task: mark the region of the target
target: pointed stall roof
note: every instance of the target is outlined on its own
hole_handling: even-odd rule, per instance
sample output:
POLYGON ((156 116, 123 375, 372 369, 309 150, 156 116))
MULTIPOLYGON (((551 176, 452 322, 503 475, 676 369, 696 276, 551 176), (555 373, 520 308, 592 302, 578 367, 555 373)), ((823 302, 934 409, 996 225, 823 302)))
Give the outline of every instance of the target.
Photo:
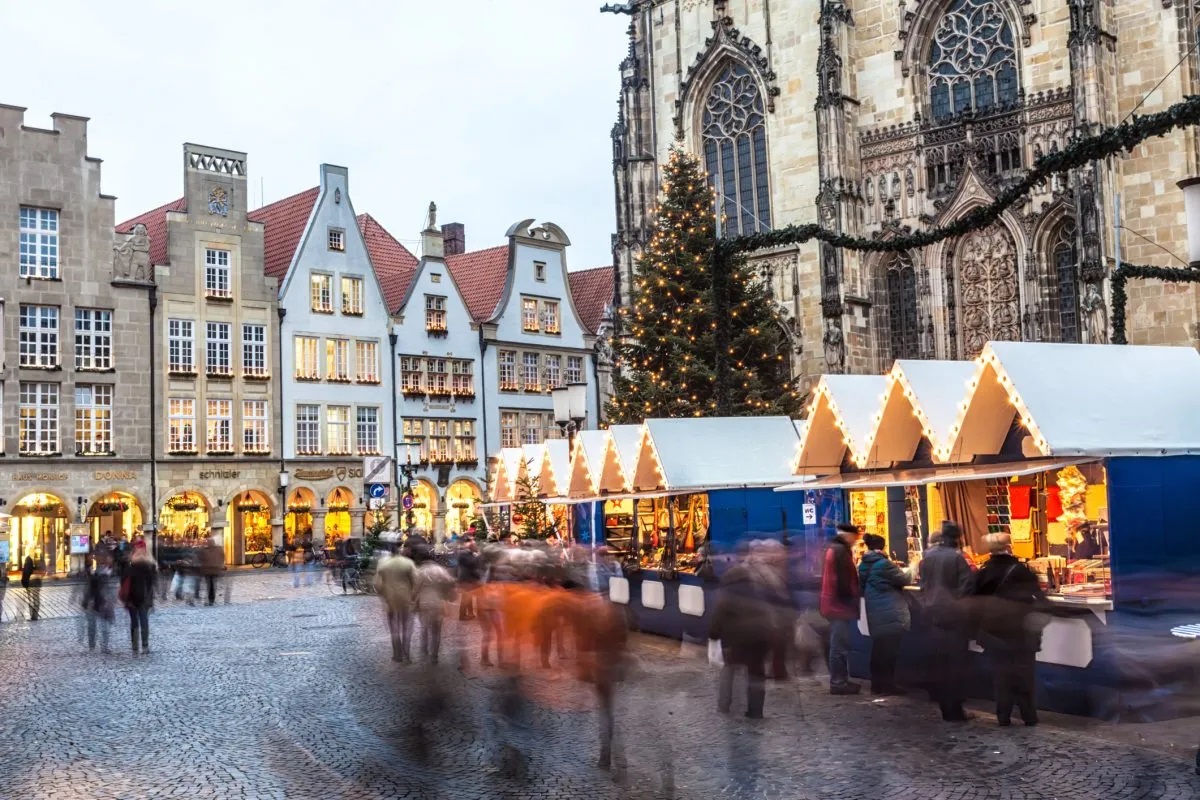
POLYGON ((514 496, 523 458, 523 449, 518 447, 502 449, 495 463, 492 484, 492 502, 499 503, 510 501, 514 496))
POLYGON ((613 437, 608 430, 585 430, 576 436, 576 448, 572 456, 570 491, 572 497, 594 496, 626 492, 628 488, 628 482, 619 458, 613 437))
POLYGON ((540 476, 544 451, 544 443, 533 445, 522 445, 522 460, 519 475, 537 483, 540 479, 540 476))
POLYGON ((614 448, 627 486, 632 487, 635 476, 638 452, 643 432, 643 425, 633 424, 613 425, 608 429, 613 441, 614 448))
POLYGON ((791 467, 798 441, 794 421, 787 417, 727 417, 719 418, 648 419, 644 424, 645 430, 639 451, 634 490, 707 490, 729 488, 777 486, 792 481, 791 467))
POLYGON ((953 449, 954 438, 950 433, 977 367, 973 361, 937 361, 897 360, 886 377, 887 386, 879 420, 868 437, 859 466, 874 469, 912 460, 923 436, 929 439, 936 460, 941 452, 953 449))
POLYGON ((543 498, 552 497, 562 497, 568 495, 570 487, 571 469, 571 455, 567 439, 551 439, 543 442, 540 466, 538 473, 538 496, 543 498))
POLYGON ((820 379, 809 403, 808 425, 793 463, 795 473, 803 474, 839 472, 848 450, 852 460, 865 462, 867 444, 882 414, 881 410, 888 382, 884 376, 870 375, 825 375, 820 379))

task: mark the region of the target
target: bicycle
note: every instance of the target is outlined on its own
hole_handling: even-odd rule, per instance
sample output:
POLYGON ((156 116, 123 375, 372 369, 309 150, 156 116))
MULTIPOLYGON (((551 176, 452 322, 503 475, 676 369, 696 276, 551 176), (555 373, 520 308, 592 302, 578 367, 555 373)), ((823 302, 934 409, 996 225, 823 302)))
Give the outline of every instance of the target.
POLYGON ((335 561, 328 562, 333 570, 327 583, 332 594, 369 594, 374 593, 373 577, 367 565, 357 559, 349 559, 341 562, 335 561))
POLYGON ((251 565, 256 568, 263 568, 269 565, 275 567, 286 568, 288 565, 288 555, 286 549, 282 547, 275 547, 271 556, 264 552, 254 554, 250 560, 251 565))

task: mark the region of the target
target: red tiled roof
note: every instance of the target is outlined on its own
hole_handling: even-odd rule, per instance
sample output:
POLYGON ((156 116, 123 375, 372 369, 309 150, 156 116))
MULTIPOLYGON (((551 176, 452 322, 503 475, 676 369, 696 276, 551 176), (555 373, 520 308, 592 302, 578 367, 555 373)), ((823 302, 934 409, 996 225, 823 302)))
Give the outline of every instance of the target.
POLYGON ((145 225, 150 242, 150 261, 151 265, 167 264, 168 243, 166 219, 167 212, 172 211, 186 212, 185 198, 180 198, 171 202, 116 225, 114 229, 117 233, 130 233, 135 225, 139 223, 145 225))
POLYGON ((389 313, 397 311, 415 275, 418 264, 417 258, 397 240, 377 221, 366 212, 357 216, 358 225, 363 237, 374 269, 382 289, 389 313))
POLYGON ((247 219, 264 224, 264 272, 269 277, 277 278, 282 282, 291 264, 319 193, 319 187, 315 187, 280 200, 249 213, 247 219))
POLYGON ((491 248, 447 257, 446 261, 453 278, 466 303, 471 316, 478 322, 485 322, 493 317, 504 290, 509 253, 508 244, 491 248))
POLYGON ((596 333, 602 321, 605 308, 613 303, 615 270, 611 265, 568 273, 570 287, 575 307, 585 327, 592 333, 596 333))

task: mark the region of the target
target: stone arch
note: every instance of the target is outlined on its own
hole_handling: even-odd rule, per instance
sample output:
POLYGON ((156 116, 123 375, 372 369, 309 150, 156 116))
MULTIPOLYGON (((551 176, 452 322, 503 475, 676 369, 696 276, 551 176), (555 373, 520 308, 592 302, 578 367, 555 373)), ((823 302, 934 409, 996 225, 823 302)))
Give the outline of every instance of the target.
POLYGON ((1083 335, 1083 325, 1080 306, 1082 288, 1077 223, 1073 208, 1064 202, 1058 202, 1043 214, 1031 238, 1038 282, 1042 290, 1046 338, 1052 341, 1081 342, 1083 335))
POLYGON ((676 137, 697 144, 687 137, 697 129, 696 92, 712 84, 715 73, 729 60, 738 63, 752 75, 759 84, 767 113, 773 114, 775 110, 775 99, 781 92, 777 84, 777 78, 761 48, 748 37, 742 35, 728 16, 712 21, 713 35, 706 39, 704 48, 698 55, 681 82, 675 105, 675 119, 676 137))
MULTIPOLYGON (((895 58, 901 62, 903 76, 919 75, 924 72, 935 29, 953 0, 940 0, 940 2, 915 2, 916 9, 899 11, 898 42, 895 58)), ((1018 49, 1018 60, 1021 56, 1020 49, 1029 47, 1031 43, 1031 27, 1037 20, 1036 15, 1022 12, 1016 5, 1027 5, 1030 0, 997 0, 997 4, 1004 13, 1022 47, 1018 49)))
POLYGON ((945 275, 948 282, 946 296, 951 302, 950 348, 957 358, 971 359, 979 355, 989 340, 1020 341, 1022 337, 1023 294, 1021 260, 1022 251, 1012 230, 999 221, 986 228, 970 232, 945 250, 945 275))

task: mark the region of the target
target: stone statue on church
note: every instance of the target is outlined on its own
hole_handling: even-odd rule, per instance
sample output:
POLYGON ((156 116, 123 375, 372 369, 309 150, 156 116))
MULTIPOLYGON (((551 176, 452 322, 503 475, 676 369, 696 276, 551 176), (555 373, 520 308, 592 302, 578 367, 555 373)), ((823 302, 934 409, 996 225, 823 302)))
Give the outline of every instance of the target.
POLYGON ((845 369, 845 349, 844 336, 840 327, 834 320, 826 323, 826 328, 823 338, 823 342, 827 373, 832 374, 842 374, 845 369))
POLYGON ((1087 283, 1081 302, 1086 342, 1090 344, 1104 344, 1108 342, 1108 322, 1107 309, 1103 294, 1098 284, 1094 283, 1087 283))
POLYGON ((114 264, 113 271, 114 277, 138 280, 150 280, 150 259, 149 255, 150 243, 145 224, 138 223, 122 242, 114 247, 114 264))

